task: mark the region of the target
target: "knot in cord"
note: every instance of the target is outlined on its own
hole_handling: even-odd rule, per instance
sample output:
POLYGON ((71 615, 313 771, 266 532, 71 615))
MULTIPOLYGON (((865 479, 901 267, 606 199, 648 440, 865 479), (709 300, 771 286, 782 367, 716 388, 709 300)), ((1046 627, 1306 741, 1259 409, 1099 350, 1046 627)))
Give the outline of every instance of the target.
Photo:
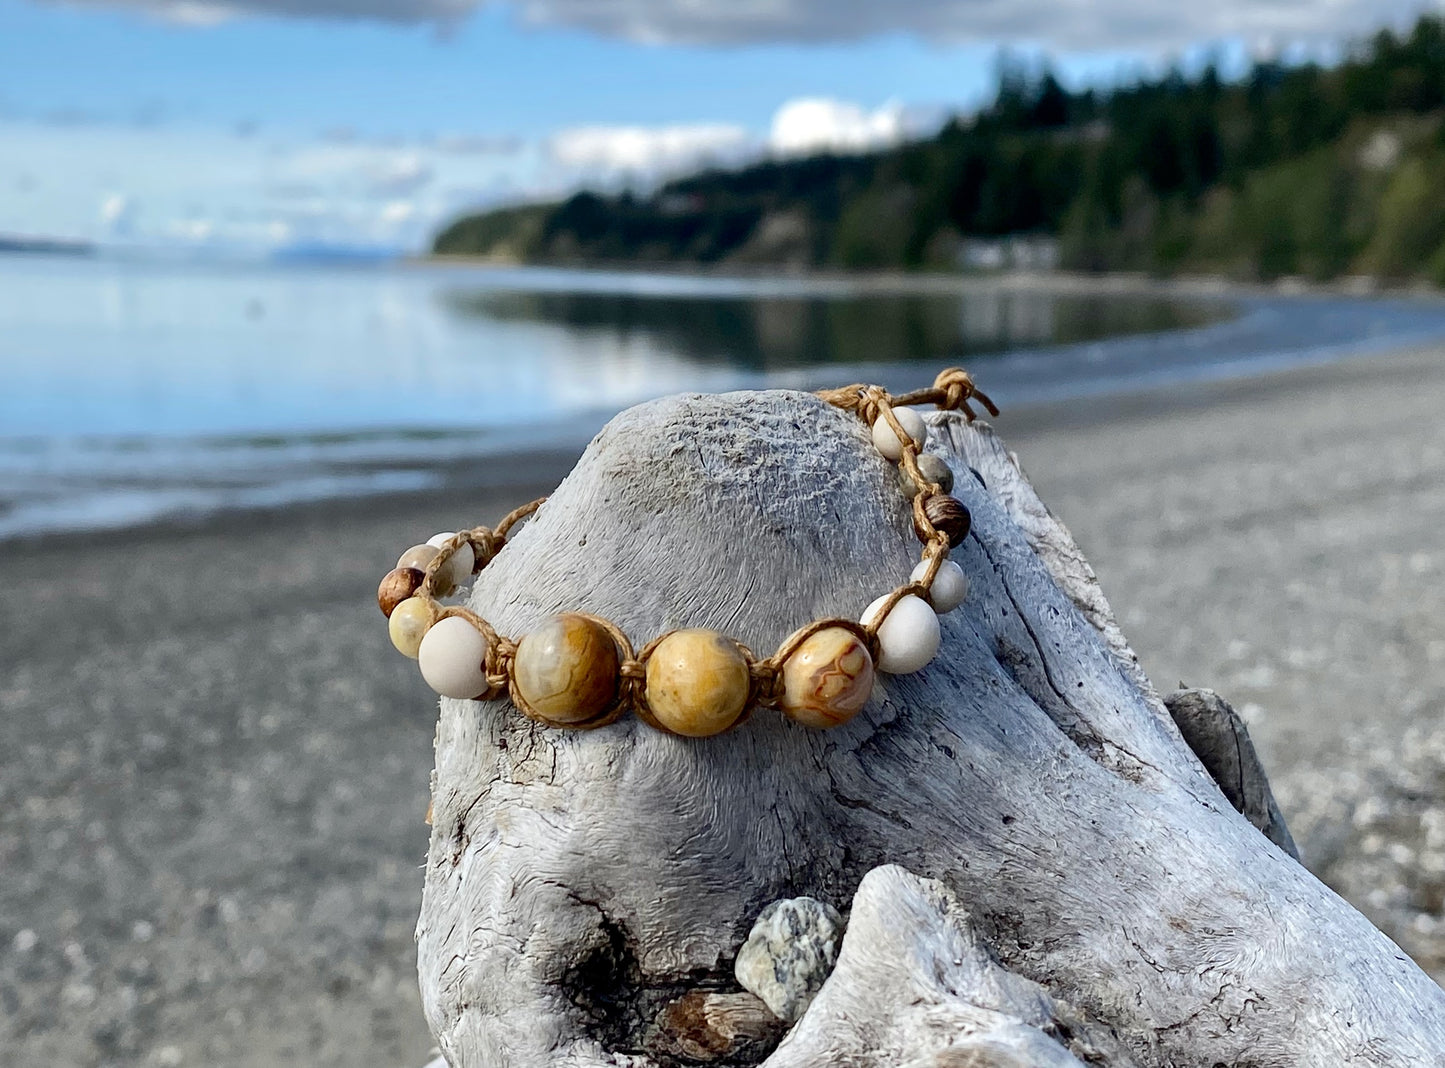
POLYGON ((772 658, 755 662, 752 666, 753 688, 758 703, 774 708, 781 698, 783 690, 783 679, 779 664, 772 658))
POLYGON ((505 544, 506 539, 488 528, 480 527, 466 532, 466 540, 472 546, 474 553, 474 571, 478 571, 493 559, 505 544))
POLYGON ((949 368, 939 373, 935 378, 934 389, 941 391, 943 395, 938 402, 938 407, 953 410, 958 408, 974 394, 975 388, 971 376, 960 368, 949 368))
POLYGON ((857 407, 857 411, 860 417, 867 426, 872 427, 879 417, 884 406, 889 404, 890 396, 879 386, 870 386, 861 392, 857 407))

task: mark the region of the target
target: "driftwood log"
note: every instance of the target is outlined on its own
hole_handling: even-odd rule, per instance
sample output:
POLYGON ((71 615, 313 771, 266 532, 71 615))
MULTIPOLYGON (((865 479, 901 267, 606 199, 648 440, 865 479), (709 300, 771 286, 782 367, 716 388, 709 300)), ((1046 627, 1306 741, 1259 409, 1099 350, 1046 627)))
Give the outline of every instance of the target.
MULTIPOLYGON (((918 675, 881 678, 868 708, 846 727, 818 733, 764 711, 725 736, 698 741, 665 736, 632 719, 580 734, 537 727, 505 704, 442 700, 433 786, 433 823, 418 936, 423 1007, 452 1067, 714 1063, 800 1065, 1417 1065, 1445 1063, 1445 995, 1406 955, 1300 865, 1238 719, 1210 694, 1171 698, 1189 741, 1138 666, 1087 563, 990 428, 950 413, 931 415, 930 445, 955 471, 955 492, 974 513, 974 533, 952 554, 973 581, 968 603, 944 618, 943 651, 918 675), (807 894, 852 915, 834 973, 780 1044, 733 979, 733 960, 764 905, 807 894)), ((561 609, 609 616, 640 644, 677 625, 717 627, 764 652, 814 616, 851 615, 906 576, 918 552, 895 468, 877 456, 861 423, 802 392, 669 397, 622 413, 597 438, 553 498, 479 577, 470 605, 514 636, 561 609)))

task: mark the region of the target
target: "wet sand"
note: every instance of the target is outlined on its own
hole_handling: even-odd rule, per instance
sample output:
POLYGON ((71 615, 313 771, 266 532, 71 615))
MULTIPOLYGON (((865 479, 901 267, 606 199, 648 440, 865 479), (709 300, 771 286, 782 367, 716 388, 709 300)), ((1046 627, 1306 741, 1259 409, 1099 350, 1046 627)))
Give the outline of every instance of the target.
MULTIPOLYGON (((125 533, 0 545, 7 622, 0 630, 0 1052, 13 1064, 419 1067, 431 1046, 416 994, 412 932, 419 903, 435 699, 390 647, 372 599, 376 581, 403 547, 437 530, 490 519, 553 485, 571 463, 560 453, 457 468, 447 492, 382 501, 346 502, 125 533)), ((1445 694, 1445 350, 1425 350, 1298 370, 1254 380, 1008 412, 996 422, 1050 505, 1082 544, 1145 666, 1162 690, 1182 681, 1217 688, 1244 711, 1308 861, 1430 967, 1440 968, 1445 854, 1445 744, 1438 730, 1445 694)))

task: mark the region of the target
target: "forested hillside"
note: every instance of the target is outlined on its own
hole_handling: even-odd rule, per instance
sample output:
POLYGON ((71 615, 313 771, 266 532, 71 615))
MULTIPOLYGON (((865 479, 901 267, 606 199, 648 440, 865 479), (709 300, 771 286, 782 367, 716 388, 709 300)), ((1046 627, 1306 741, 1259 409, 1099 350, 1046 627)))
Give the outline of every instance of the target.
POLYGON ((581 193, 561 203, 515 208, 459 219, 436 237, 435 253, 499 256, 526 262, 760 264, 849 268, 933 268, 957 266, 967 240, 1025 234, 1056 236, 1063 266, 1085 270, 1204 271, 1262 280, 1291 274, 1323 279, 1356 273, 1445 284, 1445 19, 1429 15, 1404 36, 1382 31, 1333 67, 1260 63, 1240 80, 1225 80, 1211 67, 1190 78, 1177 73, 1112 91, 1069 92, 1048 72, 1005 71, 995 101, 975 116, 953 121, 930 139, 870 155, 770 161, 671 181, 649 195, 581 193))

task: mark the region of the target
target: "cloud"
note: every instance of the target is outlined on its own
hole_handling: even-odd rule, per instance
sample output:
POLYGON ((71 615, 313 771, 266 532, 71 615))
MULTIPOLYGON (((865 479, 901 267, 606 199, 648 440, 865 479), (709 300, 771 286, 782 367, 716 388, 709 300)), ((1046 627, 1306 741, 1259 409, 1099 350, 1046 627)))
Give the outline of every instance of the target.
POLYGON ((366 169, 367 191, 372 197, 389 198, 403 196, 413 193, 430 183, 434 176, 434 168, 415 153, 403 153, 395 155, 384 155, 372 161, 366 169))
POLYGON ((483 4, 481 0, 74 0, 98 7, 123 7, 141 11, 163 20, 185 26, 209 27, 251 15, 264 15, 334 20, 361 20, 408 24, 429 23, 454 24, 483 4))
POLYGON ((173 240, 196 244, 209 242, 216 236, 217 228, 215 220, 205 217, 190 217, 170 220, 166 225, 165 231, 173 240))
POLYGON ((132 230, 136 214, 136 208, 133 200, 124 193, 113 192, 107 194, 101 201, 98 213, 101 226, 107 234, 118 237, 127 236, 132 230))
POLYGON ((183 25, 197 27, 211 27, 230 20, 243 12, 249 5, 233 5, 222 3, 212 3, 205 0, 159 0, 153 4, 150 0, 140 0, 144 6, 154 6, 167 20, 183 25))
POLYGON ((620 177, 660 178, 710 165, 736 165, 769 155, 781 157, 831 153, 858 153, 885 147, 925 132, 938 124, 908 111, 900 104, 890 103, 871 111, 851 102, 822 97, 788 100, 775 112, 767 138, 757 138, 739 124, 706 124, 659 126, 587 126, 560 131, 548 140, 546 148, 552 163, 587 180, 620 177))
POLYGON ((752 138, 742 126, 729 124, 698 124, 655 127, 627 126, 601 126, 581 127, 560 131, 548 141, 548 151, 553 160, 562 166, 584 171, 631 174, 649 176, 735 158, 753 146, 752 138))
POLYGON ((893 102, 869 113, 855 104, 827 98, 802 98, 787 102, 774 114, 769 139, 769 147, 777 155, 806 155, 827 152, 860 152, 900 143, 909 133, 903 107, 893 102))
MULTIPOLYGON (((1329 41, 1367 31, 1383 23, 1404 21, 1423 9, 1440 6, 1427 0, 1219 0, 1211 4, 1173 4, 1150 0, 911 0, 891 4, 876 0, 575 0, 513 0, 507 5, 526 24, 570 28, 642 43, 722 45, 853 40, 883 34, 910 33, 934 42, 1026 42, 1061 51, 1123 50, 1159 53, 1202 42, 1233 38, 1249 42, 1329 41)), ((159 16, 190 25, 205 25, 246 14, 451 25, 478 9, 501 0, 83 0, 94 5, 140 7, 159 16)))
POLYGON ((388 226, 395 226, 407 222, 417 215, 416 207, 411 201, 397 200, 386 203, 378 214, 378 218, 381 223, 388 226))
POLYGON ((280 155, 265 189, 277 199, 304 199, 322 195, 357 195, 379 200, 390 200, 410 196, 430 184, 437 175, 432 160, 421 151, 388 149, 364 143, 338 143, 333 139, 327 139, 297 151, 280 155))
POLYGON ((692 0, 524 0, 516 6, 523 19, 537 24, 563 26, 646 43, 739 44, 780 41, 811 42, 846 40, 903 32, 942 42, 1030 42, 1061 51, 1119 50, 1166 51, 1201 42, 1225 39, 1328 40, 1365 31, 1391 20, 1403 20, 1432 5, 1424 0, 1220 0, 1212 4, 1169 4, 1151 0, 909 0, 903 3, 881 3, 876 0, 692 0))

